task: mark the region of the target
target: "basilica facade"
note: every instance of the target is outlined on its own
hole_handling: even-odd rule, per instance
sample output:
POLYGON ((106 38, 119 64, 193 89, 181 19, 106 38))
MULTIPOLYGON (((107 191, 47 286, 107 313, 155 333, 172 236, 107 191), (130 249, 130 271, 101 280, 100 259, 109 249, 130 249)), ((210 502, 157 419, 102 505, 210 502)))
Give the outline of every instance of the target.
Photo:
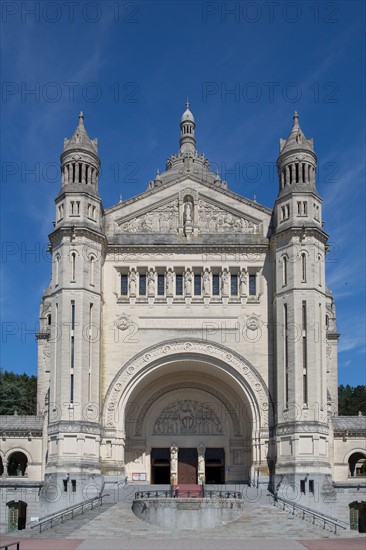
POLYGON ((365 417, 337 417, 337 332, 334 300, 324 278, 328 236, 323 229, 321 200, 316 185, 317 160, 312 139, 306 139, 295 112, 289 137, 280 141, 278 168, 278 196, 272 209, 230 191, 227 182, 211 171, 208 159, 196 150, 195 119, 188 104, 180 123, 179 151, 167 160, 166 169, 149 182, 146 191, 104 210, 98 187, 100 163, 97 140, 88 137, 82 112, 72 138, 65 140, 61 160, 62 185, 56 198, 55 226, 49 237, 53 277, 41 301, 38 366, 38 416, 21 419, 6 416, 2 452, 4 467, 3 490, 14 476, 18 482, 38 484, 44 501, 64 506, 63 492, 72 491, 77 499, 87 498, 86 488, 111 486, 120 479, 136 485, 199 484, 249 484, 288 494, 288 488, 309 506, 321 506, 321 495, 334 498, 336 484, 343 485, 349 503, 357 466, 365 457, 365 417), (13 477, 7 469, 14 452, 20 454, 13 466, 13 477), (51 491, 61 495, 52 502, 51 491))

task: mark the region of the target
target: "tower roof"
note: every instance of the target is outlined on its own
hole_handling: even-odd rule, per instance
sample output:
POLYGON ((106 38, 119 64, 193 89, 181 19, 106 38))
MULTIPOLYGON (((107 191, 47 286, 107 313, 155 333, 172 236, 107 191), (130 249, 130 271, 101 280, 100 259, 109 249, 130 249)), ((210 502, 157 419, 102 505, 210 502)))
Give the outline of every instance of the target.
POLYGON ((280 139, 280 154, 282 155, 283 153, 295 150, 306 150, 314 152, 313 140, 312 138, 308 140, 305 136, 299 124, 297 111, 295 111, 293 117, 293 125, 290 133, 287 139, 280 139))
POLYGON ((182 116, 181 121, 182 122, 184 122, 189 121, 194 123, 195 121, 194 117, 191 111, 190 110, 190 104, 188 100, 187 99, 186 105, 186 109, 182 116))
POLYGON ((88 135, 84 125, 84 115, 82 110, 79 115, 79 120, 78 125, 73 135, 70 139, 65 138, 64 143, 64 152, 68 150, 76 149, 80 150, 81 149, 92 153, 97 156, 98 150, 97 138, 91 140, 88 135))

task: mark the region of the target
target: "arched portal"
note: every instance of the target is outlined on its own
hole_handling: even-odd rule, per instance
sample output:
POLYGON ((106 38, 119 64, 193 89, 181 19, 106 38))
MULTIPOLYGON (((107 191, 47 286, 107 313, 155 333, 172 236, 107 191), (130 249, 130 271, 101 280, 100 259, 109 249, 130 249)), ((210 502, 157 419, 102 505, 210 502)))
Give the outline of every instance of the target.
POLYGON ((8 461, 7 470, 8 476, 15 476, 22 477, 26 475, 27 465, 28 467, 28 461, 27 457, 23 452, 19 451, 15 451, 9 456, 8 461))
POLYGON ((103 468, 106 473, 125 473, 131 481, 182 483, 181 478, 195 483, 200 482, 222 483, 247 481, 255 475, 268 476, 268 423, 269 401, 266 386, 254 367, 243 358, 221 345, 193 340, 174 340, 154 347, 137 356, 123 367, 113 381, 106 396, 104 412, 105 431, 103 468))
POLYGON ((348 460, 350 477, 354 477, 365 476, 366 474, 366 454, 362 452, 358 452, 356 451, 350 455, 348 460))

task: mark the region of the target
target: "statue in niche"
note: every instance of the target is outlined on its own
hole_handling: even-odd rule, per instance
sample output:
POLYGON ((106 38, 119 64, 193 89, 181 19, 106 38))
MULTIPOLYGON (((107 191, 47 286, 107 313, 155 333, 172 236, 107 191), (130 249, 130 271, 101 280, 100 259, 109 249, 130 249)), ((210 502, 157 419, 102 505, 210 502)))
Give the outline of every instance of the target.
POLYGON ((227 271, 226 270, 222 272, 221 282, 222 286, 222 293, 224 296, 228 296, 229 294, 229 275, 227 271))
POLYGON ((184 204, 184 224, 191 224, 193 220, 193 205, 190 199, 184 204))
POLYGON ((129 288, 130 296, 135 296, 136 294, 137 284, 136 277, 136 273, 132 271, 130 274, 129 281, 129 288))
POLYGON ((168 271, 166 277, 166 283, 167 295, 172 295, 173 293, 173 275, 172 271, 168 271))
POLYGON ((177 482, 178 460, 178 448, 176 444, 173 444, 170 449, 170 464, 171 480, 171 484, 176 486, 177 482))
POLYGON ((240 295, 242 296, 246 294, 247 282, 247 274, 246 270, 243 269, 240 274, 240 295))
POLYGON ((185 294, 187 295, 191 295, 192 293, 192 284, 193 280, 192 273, 189 271, 187 271, 185 275, 185 294))
POLYGON ((205 481, 205 447, 202 442, 200 443, 197 449, 198 453, 198 483, 202 485, 205 481))
POLYGON ((208 271, 205 271, 203 275, 203 294, 207 296, 208 295, 210 295, 210 275, 208 271))
POLYGON ((151 270, 148 275, 148 293, 150 296, 155 294, 155 276, 153 272, 151 270))
POLYGON ((171 447, 170 460, 171 470, 172 472, 176 472, 177 471, 178 459, 178 448, 174 443, 171 447))

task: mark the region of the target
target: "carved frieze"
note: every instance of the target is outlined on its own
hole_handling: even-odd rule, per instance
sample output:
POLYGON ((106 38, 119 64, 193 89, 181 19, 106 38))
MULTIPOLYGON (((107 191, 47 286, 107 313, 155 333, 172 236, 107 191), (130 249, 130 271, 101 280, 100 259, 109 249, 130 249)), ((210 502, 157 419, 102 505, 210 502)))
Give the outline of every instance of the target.
POLYGON ((206 233, 218 232, 219 233, 225 232, 248 233, 253 233, 257 232, 257 226, 253 222, 243 217, 240 217, 229 212, 228 211, 208 203, 201 199, 198 204, 198 225, 201 232, 206 233))
MULTIPOLYGON (((223 233, 227 232, 244 233, 257 233, 259 225, 251 220, 212 204, 200 198, 195 206, 188 198, 180 210, 178 198, 175 200, 122 222, 118 223, 118 230, 127 233, 147 233, 151 232, 170 233, 176 233, 180 223, 194 225, 202 233, 223 233)), ((186 195, 189 190, 184 190, 186 195)))
POLYGON ((319 433, 327 435, 329 434, 329 429, 328 425, 313 421, 303 421, 305 422, 288 423, 277 426, 276 431, 276 436, 285 435, 291 433, 319 433))
MULTIPOLYGON (((143 422, 148 410, 155 401, 165 394, 172 391, 184 389, 199 389, 215 396, 226 408, 229 414, 234 427, 235 436, 240 434, 240 424, 239 419, 234 407, 226 397, 221 392, 214 388, 206 386, 201 383, 196 382, 184 383, 180 383, 172 384, 161 389, 153 394, 144 404, 139 410, 136 416, 135 435, 141 435, 143 422)), ((164 354, 170 351, 169 346, 165 346, 164 354)))
POLYGON ((122 223, 119 227, 119 231, 130 233, 138 233, 157 232, 168 233, 177 231, 178 221, 178 200, 175 200, 170 203, 148 212, 140 216, 136 216, 129 220, 122 223))
POLYGON ((174 434, 206 434, 217 435, 223 433, 221 421, 213 410, 208 404, 192 400, 182 400, 172 403, 163 409, 160 415, 156 420, 154 426, 153 433, 161 435, 174 434))

